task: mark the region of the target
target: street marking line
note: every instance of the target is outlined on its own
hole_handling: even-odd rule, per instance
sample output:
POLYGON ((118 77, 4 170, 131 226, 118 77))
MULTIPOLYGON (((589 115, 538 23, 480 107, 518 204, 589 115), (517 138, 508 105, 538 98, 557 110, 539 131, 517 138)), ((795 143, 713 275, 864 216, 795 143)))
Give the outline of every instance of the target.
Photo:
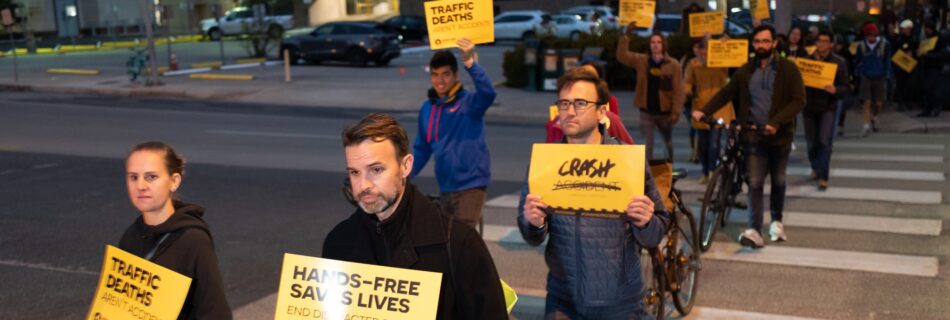
POLYGON ((206 133, 212 134, 229 135, 257 136, 270 137, 295 138, 331 139, 340 139, 340 137, 335 135, 302 134, 298 133, 269 132, 253 131, 224 130, 223 130, 206 130, 206 133))
POLYGON ((886 162, 903 162, 926 163, 944 163, 944 157, 937 155, 932 156, 926 155, 890 155, 868 154, 859 154, 837 153, 832 154, 832 160, 861 161, 886 162))
POLYGON ((212 71, 212 68, 198 68, 194 69, 186 69, 174 71, 171 71, 162 73, 163 76, 171 76, 184 75, 204 72, 208 72, 212 71))
POLYGON ((266 58, 248 58, 244 59, 237 59, 236 62, 238 64, 258 64, 258 65, 266 61, 266 58))
POLYGON ((240 81, 249 81, 254 80, 254 75, 241 75, 219 74, 192 74, 188 76, 190 79, 211 80, 217 80, 240 81))
POLYGON ((838 141, 833 143, 833 147, 855 148, 878 149, 910 150, 924 150, 945 151, 945 145, 941 144, 902 143, 894 143, 872 142, 841 141, 838 141))
MULTIPOLYGON (((833 178, 839 177, 844 178, 876 179, 899 180, 922 181, 947 181, 943 172, 933 171, 914 171, 892 170, 863 169, 849 168, 831 168, 829 174, 833 178)), ((811 169, 807 167, 789 166, 786 171, 788 175, 801 176, 810 176, 811 169)), ((701 172, 702 168, 699 164, 689 163, 683 164, 674 164, 674 168, 681 168, 689 170, 691 172, 701 172)))
MULTIPOLYGON (((940 204, 942 201, 942 192, 938 191, 912 191, 892 189, 855 188, 832 186, 824 191, 819 191, 815 185, 787 185, 786 192, 786 197, 794 197, 828 199, 851 200, 882 201, 915 204, 940 204)), ((677 183, 677 189, 684 192, 695 192, 700 193, 706 191, 706 185, 700 185, 697 180, 688 179, 677 183)), ((764 192, 766 195, 770 194, 770 184, 766 183, 764 192)))
MULTIPOLYGON (((876 232, 900 234, 936 236, 940 236, 942 229, 942 220, 936 219, 902 218, 866 216, 822 213, 798 212, 788 211, 783 214, 783 222, 785 226, 843 230, 876 232)), ((748 210, 733 209, 729 217, 729 222, 736 223, 747 222, 749 214, 748 210)), ((690 208, 698 218, 700 210, 698 205, 690 208)), ((765 223, 770 222, 770 217, 765 216, 765 223)))
POLYGON ((211 62, 195 63, 190 65, 192 69, 193 68, 216 68, 221 66, 223 62, 219 61, 213 61, 211 62))
POLYGON ((47 69, 47 73, 54 74, 77 75, 98 75, 101 73, 100 70, 84 69, 78 69, 56 68, 47 69))
POLYGON ((792 247, 774 245, 759 249, 744 248, 740 244, 732 242, 715 242, 707 252, 702 255, 703 259, 767 264, 828 269, 871 272, 926 277, 936 277, 938 273, 938 261, 936 257, 932 257, 835 250, 792 247))
POLYGON ((0 265, 14 267, 25 268, 37 270, 60 272, 74 274, 89 275, 98 276, 99 273, 80 268, 58 267, 42 263, 33 263, 16 260, 4 260, 0 260, 0 265))
POLYGON ((219 69, 222 70, 229 70, 240 69, 257 67, 261 67, 263 63, 259 62, 255 62, 257 63, 247 63, 239 64, 225 65, 220 67, 219 69))

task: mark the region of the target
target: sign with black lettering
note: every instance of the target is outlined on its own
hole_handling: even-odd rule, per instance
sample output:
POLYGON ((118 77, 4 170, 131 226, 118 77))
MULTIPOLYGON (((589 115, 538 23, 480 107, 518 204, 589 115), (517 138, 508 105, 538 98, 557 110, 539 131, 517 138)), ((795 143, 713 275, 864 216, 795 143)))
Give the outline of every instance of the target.
POLYGON ((438 273, 347 262, 285 253, 278 292, 275 320, 308 319, 388 319, 392 320, 405 319, 436 319, 442 274, 438 273))
POLYGON ((430 46, 432 50, 455 47, 458 40, 463 37, 469 38, 474 44, 489 43, 494 42, 494 24, 493 1, 487 0, 441 0, 439 1, 428 1, 424 2, 426 20, 430 41, 430 46))
POLYGON ((192 279, 166 268, 107 244, 104 262, 99 281, 91 308, 87 316, 87 320, 130 319, 169 320, 177 319, 189 290, 192 279))
POLYGON ((585 216, 610 218, 619 218, 634 197, 644 194, 645 167, 645 147, 641 145, 599 145, 577 144, 534 144, 531 157, 529 177, 529 186, 531 193, 540 195, 543 201, 553 209, 555 214, 574 214, 581 211, 585 216))

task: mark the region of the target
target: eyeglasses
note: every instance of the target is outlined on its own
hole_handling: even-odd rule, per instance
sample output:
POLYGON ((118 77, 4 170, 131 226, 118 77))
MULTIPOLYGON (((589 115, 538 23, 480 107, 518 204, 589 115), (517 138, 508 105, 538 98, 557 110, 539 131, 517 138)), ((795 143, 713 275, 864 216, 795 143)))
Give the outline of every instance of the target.
POLYGON ((570 100, 563 99, 555 101, 555 104, 560 112, 567 112, 572 105, 575 112, 579 113, 584 111, 591 107, 604 104, 601 102, 584 100, 582 99, 576 99, 572 101, 570 100))

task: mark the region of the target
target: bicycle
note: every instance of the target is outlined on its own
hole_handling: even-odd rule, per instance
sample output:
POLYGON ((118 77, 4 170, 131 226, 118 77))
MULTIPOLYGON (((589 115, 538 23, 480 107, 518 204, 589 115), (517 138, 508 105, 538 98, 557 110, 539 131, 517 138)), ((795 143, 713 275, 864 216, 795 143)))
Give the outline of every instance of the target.
POLYGON ((675 309, 683 316, 688 315, 694 305, 699 275, 701 267, 698 232, 695 223, 695 219, 692 213, 683 201, 681 191, 675 188, 676 181, 687 176, 686 170, 678 169, 672 171, 670 191, 668 195, 673 205, 669 210, 671 218, 667 226, 665 241, 656 247, 641 251, 641 269, 644 281, 644 289, 643 302, 647 313, 659 319, 663 319, 667 313, 666 308, 667 299, 672 300, 675 309))
POLYGON ((146 52, 145 49, 137 49, 131 48, 130 51, 132 51, 134 54, 128 58, 127 63, 126 61, 127 72, 130 78, 130 82, 135 82, 139 75, 145 74, 146 68, 146 64, 150 57, 146 52))
MULTIPOLYGON (((745 155, 740 138, 745 132, 754 132, 762 135, 763 129, 751 124, 741 125, 734 121, 728 125, 724 126, 727 131, 726 140, 719 158, 719 163, 713 172, 701 201, 700 222, 700 247, 702 252, 706 252, 711 247, 713 238, 718 228, 725 226, 733 208, 746 209, 747 204, 735 200, 741 192, 743 184, 748 184, 745 155)), ((705 118, 701 120, 713 127, 723 127, 723 120, 705 118)))

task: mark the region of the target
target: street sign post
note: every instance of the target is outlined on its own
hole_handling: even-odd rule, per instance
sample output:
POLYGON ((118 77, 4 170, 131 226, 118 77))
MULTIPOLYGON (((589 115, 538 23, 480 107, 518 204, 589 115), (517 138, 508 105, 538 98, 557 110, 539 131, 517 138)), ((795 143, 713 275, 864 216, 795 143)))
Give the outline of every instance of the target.
MULTIPOLYGON (((211 11, 216 23, 220 27, 220 16, 221 18, 220 5, 218 4, 211 4, 211 11)), ((220 60, 223 64, 225 60, 224 51, 223 37, 218 39, 220 52, 220 60)))

